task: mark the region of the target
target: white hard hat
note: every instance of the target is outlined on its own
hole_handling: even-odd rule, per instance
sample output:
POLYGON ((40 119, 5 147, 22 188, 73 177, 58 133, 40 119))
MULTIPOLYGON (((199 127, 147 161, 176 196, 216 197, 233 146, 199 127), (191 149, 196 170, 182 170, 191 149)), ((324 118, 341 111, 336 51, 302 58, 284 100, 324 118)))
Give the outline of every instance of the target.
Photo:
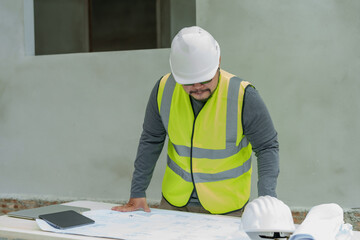
POLYGON ((243 230, 248 234, 251 239, 264 239, 264 236, 269 239, 269 236, 280 238, 281 237, 288 236, 295 231, 295 227, 292 216, 290 208, 280 200, 274 197, 268 196, 262 196, 252 201, 246 206, 241 220, 242 222, 243 230))
POLYGON ((192 84, 209 80, 213 78, 219 66, 220 61, 220 48, 216 40, 205 30, 197 26, 182 28, 174 38, 171 45, 170 60, 170 68, 176 82, 180 84, 192 84))

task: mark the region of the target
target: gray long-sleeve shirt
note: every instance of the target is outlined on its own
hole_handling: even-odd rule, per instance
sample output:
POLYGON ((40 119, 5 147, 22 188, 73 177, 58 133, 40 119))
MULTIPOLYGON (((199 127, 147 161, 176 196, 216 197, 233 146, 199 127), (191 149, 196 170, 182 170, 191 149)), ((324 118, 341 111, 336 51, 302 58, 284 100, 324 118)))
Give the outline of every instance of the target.
MULTIPOLYGON (((257 158, 258 170, 258 196, 268 195, 276 197, 276 191, 277 179, 279 172, 279 146, 277 137, 277 133, 274 127, 269 113, 263 101, 255 88, 251 87, 246 87, 243 106, 243 114, 242 121, 244 134, 251 144, 257 158)), ((136 158, 134 165, 135 169, 133 175, 131 190, 131 198, 146 197, 146 190, 151 180, 154 169, 159 156, 162 150, 166 136, 166 132, 159 113, 157 103, 157 93, 160 79, 155 85, 152 91, 147 106, 143 126, 143 131, 141 135, 136 158)), ((197 101, 191 97, 191 100, 195 116, 199 113, 205 102, 197 101)), ((194 191, 191 202, 197 202, 196 192, 194 191)))

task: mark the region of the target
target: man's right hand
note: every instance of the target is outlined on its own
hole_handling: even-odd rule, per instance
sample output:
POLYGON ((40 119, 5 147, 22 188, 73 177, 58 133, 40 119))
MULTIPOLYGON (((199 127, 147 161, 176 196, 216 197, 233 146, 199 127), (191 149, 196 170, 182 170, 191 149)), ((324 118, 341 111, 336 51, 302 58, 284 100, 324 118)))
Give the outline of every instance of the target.
POLYGON ((150 212, 151 211, 147 203, 146 198, 130 198, 130 199, 127 204, 126 204, 122 206, 116 206, 111 209, 113 210, 123 212, 128 212, 135 211, 141 209, 142 209, 146 212, 150 212))

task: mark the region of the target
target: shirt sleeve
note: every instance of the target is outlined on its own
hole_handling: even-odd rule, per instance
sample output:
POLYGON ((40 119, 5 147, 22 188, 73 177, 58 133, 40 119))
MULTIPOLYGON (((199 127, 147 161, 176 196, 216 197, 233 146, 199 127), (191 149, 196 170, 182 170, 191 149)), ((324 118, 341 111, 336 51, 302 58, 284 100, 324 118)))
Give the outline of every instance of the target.
POLYGON ((275 129, 269 113, 264 103, 256 89, 250 86, 248 86, 245 91, 242 120, 243 124, 244 134, 252 145, 253 150, 257 158, 258 174, 258 196, 270 195, 271 196, 276 197, 276 190, 277 180, 279 173, 279 146, 276 129, 275 129))
POLYGON ((135 198, 146 197, 146 190, 150 183, 156 163, 163 148, 164 143, 166 136, 166 131, 164 127, 158 110, 157 101, 157 93, 160 81, 160 79, 155 85, 150 95, 145 114, 143 126, 143 129, 138 146, 137 153, 134 165, 134 169, 131 187, 131 192, 130 197, 135 198))

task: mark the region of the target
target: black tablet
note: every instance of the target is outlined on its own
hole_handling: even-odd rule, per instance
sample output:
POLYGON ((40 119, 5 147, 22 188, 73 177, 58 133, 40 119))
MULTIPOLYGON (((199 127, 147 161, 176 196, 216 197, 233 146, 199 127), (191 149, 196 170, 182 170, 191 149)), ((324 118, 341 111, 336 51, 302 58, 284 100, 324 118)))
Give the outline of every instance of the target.
POLYGON ((95 221, 89 218, 88 218, 77 212, 72 210, 67 210, 69 211, 63 211, 54 213, 39 215, 39 218, 45 221, 51 225, 52 226, 59 229, 64 229, 81 226, 91 224, 95 222, 95 221))

